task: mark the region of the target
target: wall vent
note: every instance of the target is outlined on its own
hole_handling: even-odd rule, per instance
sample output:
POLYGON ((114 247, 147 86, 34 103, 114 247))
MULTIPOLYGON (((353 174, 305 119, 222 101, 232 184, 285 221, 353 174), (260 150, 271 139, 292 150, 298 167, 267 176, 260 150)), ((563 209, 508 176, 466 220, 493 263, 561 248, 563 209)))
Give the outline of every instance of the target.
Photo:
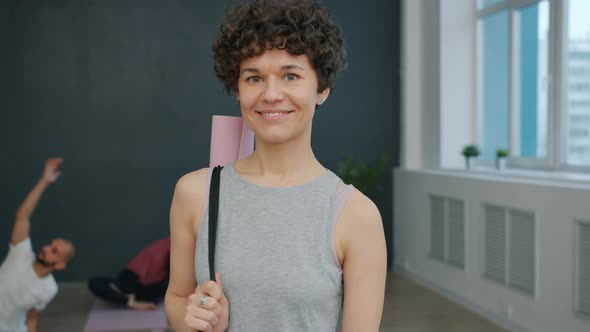
POLYGON ((533 212, 503 207, 495 205, 484 204, 484 213, 485 233, 484 238, 485 264, 483 276, 497 282, 530 295, 535 295, 536 265, 535 217, 533 212))
POLYGON ((488 278, 503 283, 505 282, 505 271, 506 265, 505 261, 506 255, 506 213, 505 209, 497 206, 487 205, 485 208, 485 270, 484 275, 488 278))
POLYGON ((577 313, 586 319, 590 319, 590 221, 578 221, 577 234, 577 254, 576 265, 577 274, 576 276, 577 280, 576 284, 577 288, 576 292, 577 304, 577 313))
POLYGON ((437 196, 431 196, 431 201, 430 205, 431 213, 431 241, 430 254, 432 258, 438 259, 444 261, 445 257, 445 220, 444 215, 445 199, 441 197, 437 196))
POLYGON ((464 268, 465 264, 465 206, 464 201, 452 198, 435 195, 430 195, 430 256, 434 259, 438 260, 459 268, 464 268))
POLYGON ((534 294, 535 284, 535 229, 534 214, 529 212, 514 210, 509 210, 510 226, 510 259, 509 257, 510 265, 509 285, 514 288, 529 294, 534 294))
POLYGON ((447 199, 448 207, 448 240, 449 245, 448 262, 453 265, 462 268, 464 267, 465 255, 465 224, 464 201, 453 199, 447 199))

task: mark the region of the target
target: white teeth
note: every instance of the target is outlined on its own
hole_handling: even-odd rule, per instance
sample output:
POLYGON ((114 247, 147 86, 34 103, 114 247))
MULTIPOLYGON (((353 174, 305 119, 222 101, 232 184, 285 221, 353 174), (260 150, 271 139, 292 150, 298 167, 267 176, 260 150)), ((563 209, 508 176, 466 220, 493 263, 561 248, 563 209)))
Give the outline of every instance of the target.
POLYGON ((285 114, 286 113, 277 112, 275 113, 264 113, 265 116, 274 117, 280 116, 285 114))

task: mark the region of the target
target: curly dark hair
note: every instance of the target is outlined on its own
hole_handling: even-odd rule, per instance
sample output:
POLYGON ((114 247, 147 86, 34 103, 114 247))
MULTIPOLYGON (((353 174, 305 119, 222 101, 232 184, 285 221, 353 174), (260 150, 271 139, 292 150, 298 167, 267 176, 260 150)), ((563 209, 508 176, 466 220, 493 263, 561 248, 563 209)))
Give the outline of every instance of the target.
POLYGON ((340 28, 333 20, 328 9, 314 0, 254 0, 249 3, 235 6, 226 13, 226 19, 220 27, 220 33, 213 44, 214 62, 214 69, 218 78, 223 82, 227 93, 237 90, 237 84, 239 77, 239 67, 242 61, 248 58, 259 55, 266 51, 274 48, 285 50, 295 56, 306 53, 318 77, 318 93, 328 88, 332 88, 336 75, 347 67, 346 54, 340 28))

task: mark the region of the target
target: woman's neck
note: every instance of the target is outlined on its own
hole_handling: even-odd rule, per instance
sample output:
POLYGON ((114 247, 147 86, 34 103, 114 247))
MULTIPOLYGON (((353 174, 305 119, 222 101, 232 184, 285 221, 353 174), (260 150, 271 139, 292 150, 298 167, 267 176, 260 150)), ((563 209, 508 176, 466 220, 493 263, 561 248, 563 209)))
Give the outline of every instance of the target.
POLYGON ((247 158, 236 163, 235 170, 242 176, 260 184, 274 186, 286 186, 304 183, 324 173, 325 169, 316 158, 311 148, 310 144, 301 144, 294 141, 280 144, 270 144, 256 141, 256 150, 247 158))

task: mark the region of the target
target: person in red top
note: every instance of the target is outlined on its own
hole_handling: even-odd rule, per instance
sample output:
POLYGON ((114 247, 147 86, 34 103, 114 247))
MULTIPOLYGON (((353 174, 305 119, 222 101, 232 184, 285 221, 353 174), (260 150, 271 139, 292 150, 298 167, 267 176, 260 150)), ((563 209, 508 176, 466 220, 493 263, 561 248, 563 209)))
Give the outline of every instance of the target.
POLYGON ((103 277, 93 277, 88 282, 88 288, 95 296, 110 303, 124 305, 132 309, 145 310, 152 310, 156 308, 156 303, 160 302, 164 297, 168 285, 169 271, 170 238, 166 237, 158 240, 152 243, 137 254, 115 278, 103 277))

